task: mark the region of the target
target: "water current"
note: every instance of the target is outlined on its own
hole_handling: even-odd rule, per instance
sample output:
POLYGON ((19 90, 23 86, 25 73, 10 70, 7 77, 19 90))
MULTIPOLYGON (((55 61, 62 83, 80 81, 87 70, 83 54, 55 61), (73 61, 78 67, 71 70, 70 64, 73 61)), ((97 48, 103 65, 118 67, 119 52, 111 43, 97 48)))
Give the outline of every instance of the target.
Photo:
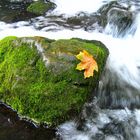
POLYGON ((29 20, 10 23, 0 20, 0 40, 6 36, 11 35, 22 37, 23 36, 42 36, 53 39, 68 38, 76 37, 91 40, 99 40, 103 42, 109 50, 110 53, 106 65, 105 69, 101 77, 98 88, 96 92, 96 96, 90 103, 86 103, 80 115, 80 121, 72 120, 63 124, 58 127, 58 134, 60 135, 60 139, 65 140, 140 140, 140 67, 140 53, 139 49, 140 29, 140 0, 119 0, 115 1, 109 0, 88 0, 84 1, 78 0, 54 0, 57 6, 55 10, 46 14, 45 16, 36 17, 29 20), (72 22, 74 18, 78 22, 72 22))

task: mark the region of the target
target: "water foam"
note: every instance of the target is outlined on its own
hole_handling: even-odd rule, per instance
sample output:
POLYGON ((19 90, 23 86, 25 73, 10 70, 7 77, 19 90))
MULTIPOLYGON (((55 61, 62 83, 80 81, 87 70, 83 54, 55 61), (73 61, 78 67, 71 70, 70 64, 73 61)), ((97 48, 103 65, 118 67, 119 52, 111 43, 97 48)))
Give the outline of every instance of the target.
MULTIPOLYGON (((81 11, 87 12, 89 13, 96 12, 103 4, 104 2, 105 4, 105 0, 97 0, 93 2, 93 0, 88 0, 84 1, 84 0, 83 1, 79 0, 60 0, 62 1, 58 0, 54 0, 54 1, 57 5, 57 7, 55 11, 56 12, 63 13, 67 15, 73 15, 81 11)), ((107 1, 106 2, 107 4, 107 1)))
MULTIPOLYGON (((100 33, 96 31, 91 32, 87 32, 81 29, 73 30, 63 29, 59 31, 51 32, 47 32, 43 31, 35 30, 33 26, 26 26, 29 24, 26 22, 20 22, 11 24, 7 24, 3 22, 0 22, 0 39, 4 38, 4 37, 12 35, 20 37, 29 36, 41 36, 46 37, 52 39, 59 39, 63 38, 67 39, 70 38, 75 37, 92 40, 100 40, 106 45, 109 50, 110 54, 107 63, 107 67, 119 75, 119 78, 124 80, 135 88, 140 89, 140 74, 139 70, 140 66, 139 44, 140 26, 139 21, 140 23, 140 16, 136 14, 136 20, 134 26, 133 24, 134 29, 137 29, 134 36, 126 35, 125 38, 113 38, 112 36, 105 33, 100 33)), ((60 132, 65 140, 89 140, 93 138, 96 134, 103 135, 103 133, 101 130, 106 125, 114 122, 111 122, 110 117, 116 120, 117 123, 123 122, 128 124, 128 120, 134 117, 136 122, 135 128, 133 130, 138 140, 140 137, 139 133, 140 129, 140 111, 136 109, 133 113, 129 110, 103 110, 99 113, 97 118, 92 118, 91 120, 87 118, 86 126, 84 131, 77 130, 75 122, 69 122, 64 124, 60 126, 60 132)), ((68 15, 73 15, 82 10, 90 13, 94 12, 104 4, 103 0, 95 0, 93 4, 93 0, 82 1, 80 0, 54 0, 58 6, 54 12, 61 13, 68 15)), ((106 135, 105 139, 107 140, 111 139, 112 140, 123 139, 122 135, 118 136, 109 134, 111 135, 106 135)), ((127 126, 126 129, 128 132, 127 126)), ((130 29, 133 30, 133 28, 130 29)))

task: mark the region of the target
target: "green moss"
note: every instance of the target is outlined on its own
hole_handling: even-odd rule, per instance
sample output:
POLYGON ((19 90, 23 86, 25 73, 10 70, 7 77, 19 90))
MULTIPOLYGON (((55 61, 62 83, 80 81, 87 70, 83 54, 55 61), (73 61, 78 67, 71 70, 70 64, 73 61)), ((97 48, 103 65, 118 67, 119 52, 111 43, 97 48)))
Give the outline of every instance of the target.
POLYGON ((40 1, 42 0, 31 3, 27 8, 27 11, 35 14, 40 15, 44 14, 46 12, 55 8, 55 4, 51 2, 44 3, 44 1, 40 1))
POLYGON ((105 64, 108 53, 107 49, 105 49, 103 45, 98 42, 92 41, 88 41, 77 39, 64 40, 60 40, 56 41, 38 37, 30 38, 23 38, 9 37, 0 41, 0 100, 10 105, 13 109, 17 110, 20 115, 26 116, 35 120, 39 122, 46 122, 52 126, 58 125, 59 124, 70 118, 80 111, 83 105, 91 95, 91 93, 98 83, 98 80, 101 73, 105 64), (75 56, 84 49, 91 53, 95 58, 99 66, 99 73, 95 72, 95 76, 84 80, 83 71, 79 71, 75 69, 77 64, 79 63, 75 56), (44 50, 42 54, 37 51, 37 46, 35 46, 36 43, 40 44, 44 50), (46 65, 41 57, 46 57, 48 62, 46 65))

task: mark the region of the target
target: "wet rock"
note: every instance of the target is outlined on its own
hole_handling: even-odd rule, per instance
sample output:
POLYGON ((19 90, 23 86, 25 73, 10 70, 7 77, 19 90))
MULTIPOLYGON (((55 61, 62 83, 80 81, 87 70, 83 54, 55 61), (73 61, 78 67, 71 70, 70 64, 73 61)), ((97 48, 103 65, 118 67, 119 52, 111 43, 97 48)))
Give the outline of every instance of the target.
POLYGON ((127 10, 117 8, 113 8, 109 10, 108 14, 108 18, 107 21, 108 19, 108 24, 110 24, 112 28, 115 28, 113 29, 117 28, 116 31, 119 35, 121 34, 125 34, 125 31, 129 30, 127 29, 130 28, 132 24, 134 19, 133 20, 133 16, 132 13, 127 10))
POLYGON ((115 120, 110 123, 106 125, 105 126, 102 130, 103 130, 103 131, 106 135, 110 135, 114 136, 114 135, 118 138, 123 139, 123 138, 128 140, 135 139, 136 134, 135 133, 134 129, 137 124, 135 120, 133 119, 135 118, 131 118, 127 120, 119 121, 115 120))
POLYGON ((108 51, 102 43, 97 41, 90 41, 78 39, 63 40, 57 40, 57 41, 39 37, 29 38, 24 38, 8 37, 0 41, 0 99, 4 102, 11 106, 13 109, 17 110, 20 115, 25 116, 34 120, 39 123, 44 122, 51 126, 56 126, 62 122, 74 118, 80 112, 82 107, 87 100, 92 96, 92 91, 98 84, 99 77, 104 68, 105 63, 108 55, 108 51), (95 72, 94 77, 84 79, 83 71, 76 70, 76 67, 79 62, 75 57, 81 50, 86 50, 92 54, 95 58, 98 64, 99 72, 95 72))
POLYGON ((46 2, 39 0, 41 1, 37 1, 32 3, 27 7, 27 11, 33 13, 37 15, 41 15, 46 13, 47 12, 56 8, 56 7, 55 3, 49 1, 45 3, 46 2))
MULTIPOLYGON (((121 35, 121 36, 125 35, 126 29, 127 31, 129 27, 130 28, 134 20, 134 16, 129 6, 127 7, 125 7, 121 5, 116 1, 113 1, 105 5, 101 8, 98 10, 98 14, 100 14, 100 17, 99 24, 104 27, 106 26, 112 29, 112 28, 116 30, 115 35, 121 35)), ((109 30, 108 28, 107 30, 109 30)))
POLYGON ((1 102, 0 105, 0 139, 3 140, 37 140, 45 140, 47 138, 49 140, 53 139, 54 138, 56 134, 56 130, 54 129, 49 129, 43 126, 39 126, 33 123, 33 122, 26 119, 22 119, 18 116, 17 112, 12 109, 8 106, 1 102))
POLYGON ((0 8, 1 6, 0 11, 0 17, 1 21, 7 22, 9 23, 22 20, 27 20, 31 18, 31 17, 35 17, 36 16, 26 11, 27 6, 31 3, 21 2, 12 2, 12 3, 8 1, 0 1, 0 8))
POLYGON ((35 2, 30 0, 24 1, 20 0, 22 1, 11 1, 5 0, 7 1, 2 0, 1 2, 0 0, 0 17, 1 21, 7 22, 9 23, 13 22, 22 21, 28 20, 34 17, 38 17, 36 16, 41 15, 50 10, 52 10, 57 6, 53 3, 49 1, 47 2, 46 2, 39 0, 41 1, 37 1, 35 2))
MULTIPOLYGON (((140 101, 139 90, 138 88, 133 86, 127 81, 123 79, 122 79, 120 75, 117 75, 116 71, 114 71, 111 69, 106 68, 103 75, 104 75, 100 81, 99 85, 99 89, 97 95, 99 106, 102 108, 111 108, 115 109, 116 108, 118 109, 123 108, 127 108, 125 107, 132 109, 136 108, 140 108, 140 101), (105 98, 100 98, 103 97, 105 98)), ((121 70, 123 71, 123 66, 121 70)))

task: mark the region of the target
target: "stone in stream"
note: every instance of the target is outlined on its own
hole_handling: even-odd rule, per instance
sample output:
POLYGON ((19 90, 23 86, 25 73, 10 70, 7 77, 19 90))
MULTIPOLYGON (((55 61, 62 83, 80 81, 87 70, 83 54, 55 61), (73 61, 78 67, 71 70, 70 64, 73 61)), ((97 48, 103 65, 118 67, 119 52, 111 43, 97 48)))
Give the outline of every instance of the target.
POLYGON ((29 19, 33 17, 35 17, 35 15, 26 11, 26 9, 30 3, 31 2, 11 2, 7 0, 1 0, 0 3, 0 20, 5 22, 12 23, 18 21, 24 21, 29 19))
POLYGON ((128 6, 126 7, 121 5, 116 1, 112 1, 102 6, 97 12, 100 16, 100 18, 98 18, 98 24, 104 27, 108 25, 108 23, 111 27, 112 28, 116 29, 116 34, 123 36, 125 35, 125 33, 131 26, 132 25, 135 18, 135 14, 132 12, 131 7, 132 6, 128 6))
POLYGON ((56 4, 53 4, 55 3, 49 1, 47 2, 42 1, 42 0, 37 1, 27 0, 26 1, 20 0, 1 0, 0 3, 0 20, 6 22, 11 23, 19 21, 25 21, 30 19, 34 17, 36 17, 40 15, 43 15, 47 12, 56 8, 56 4))
POLYGON ((92 91, 97 87, 99 79, 104 68, 108 54, 108 50, 101 42, 97 41, 93 41, 78 39, 77 38, 69 39, 51 40, 46 38, 40 37, 24 37, 20 38, 14 37, 7 37, 0 41, 0 100, 10 106, 20 114, 20 116, 29 118, 38 123, 47 123, 49 126, 54 127, 67 120, 73 119, 77 115, 79 114, 85 102, 87 102, 95 93, 92 91), (99 72, 94 71, 94 77, 84 79, 83 71, 76 70, 76 67, 79 61, 76 56, 81 50, 85 50, 92 54, 96 60, 99 68, 99 72))
POLYGON ((45 2, 40 0, 41 1, 36 1, 32 3, 27 7, 27 11, 37 15, 41 15, 46 13, 47 12, 56 8, 56 4, 52 2, 48 1, 46 4, 45 2))

